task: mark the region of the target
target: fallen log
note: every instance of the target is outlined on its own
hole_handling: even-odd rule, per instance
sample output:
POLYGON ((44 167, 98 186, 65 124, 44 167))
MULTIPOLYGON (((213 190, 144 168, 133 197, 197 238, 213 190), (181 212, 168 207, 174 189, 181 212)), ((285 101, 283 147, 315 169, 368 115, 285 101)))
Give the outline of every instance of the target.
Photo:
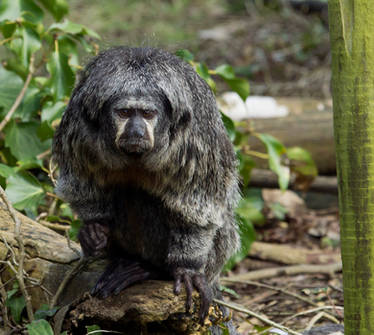
POLYGON ((281 263, 282 264, 296 265, 297 264, 324 264, 339 263, 341 260, 341 256, 339 252, 328 252, 321 250, 310 250, 305 248, 295 247, 288 245, 269 243, 259 242, 255 241, 252 245, 248 256, 264 260, 281 263))
MULTIPOLYGON (((184 290, 177 297, 173 292, 173 283, 162 281, 144 281, 128 288, 118 295, 102 300, 91 297, 88 293, 95 283, 105 267, 105 261, 99 261, 91 264, 85 269, 77 273, 75 277, 70 280, 56 302, 59 307, 63 306, 56 315, 53 324, 57 335, 62 329, 77 335, 87 333, 86 325, 99 325, 101 329, 118 330, 123 334, 140 334, 145 332, 149 334, 173 334, 178 335, 203 334, 211 324, 209 320, 203 328, 198 322, 198 313, 200 302, 198 294, 194 292, 192 313, 185 313, 186 296, 184 290)), ((80 260, 80 246, 72 241, 68 242, 65 237, 17 212, 21 225, 21 237, 25 246, 26 255, 24 268, 25 272, 25 280, 34 310, 38 309, 43 304, 49 304, 53 301, 61 283, 66 277, 67 273, 74 269, 80 260)), ((4 204, 0 201, 0 259, 1 263, 0 284, 5 283, 5 291, 10 290, 15 279, 15 275, 12 269, 16 266, 16 260, 19 255, 18 247, 14 232, 14 223, 4 204)), ((6 297, 0 296, 1 300, 5 301, 6 297)), ((221 316, 217 314, 217 323, 221 316)), ((214 310, 211 314, 214 320, 214 310)))
MULTIPOLYGON (((227 92, 221 96, 218 100, 220 108, 223 112, 235 120, 241 120, 243 129, 272 135, 279 140, 287 147, 299 146, 309 151, 316 163, 320 174, 327 175, 334 175, 336 170, 335 147, 333 133, 333 121, 332 104, 331 100, 320 100, 308 98, 299 98, 289 97, 285 98, 255 97, 250 96, 245 103, 236 95, 231 92, 227 92)), ((250 149, 254 151, 265 152, 265 147, 256 137, 251 136, 249 140, 250 149)), ((262 159, 255 158, 258 167, 263 168, 267 168, 267 161, 262 159)))
MULTIPOLYGON (((287 116, 277 118, 255 119, 244 121, 258 133, 266 133, 270 134, 278 139, 287 147, 299 146, 309 151, 316 163, 320 174, 335 174, 336 168, 335 147, 333 133, 333 118, 331 101, 321 101, 313 99, 303 98, 278 98, 276 100, 279 105, 286 106, 289 112, 287 116)), ((264 152, 264 146, 255 138, 251 138, 249 142, 252 150, 264 152)), ((264 162, 259 163, 264 167, 264 162)))
MULTIPOLYGON (((251 186, 261 188, 272 188, 279 189, 278 176, 273 172, 269 170, 261 169, 253 169, 251 172, 251 178, 249 184, 251 186)), ((313 181, 308 187, 308 191, 338 195, 337 177, 334 176, 317 176, 313 181)), ((299 190, 297 183, 293 180, 291 180, 288 188, 292 190, 299 190)))

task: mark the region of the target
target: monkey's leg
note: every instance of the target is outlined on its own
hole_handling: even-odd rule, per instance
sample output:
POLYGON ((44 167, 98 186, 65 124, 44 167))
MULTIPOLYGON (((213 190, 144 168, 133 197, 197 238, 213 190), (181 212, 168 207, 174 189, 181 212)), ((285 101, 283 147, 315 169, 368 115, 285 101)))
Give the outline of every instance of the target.
POLYGON ((127 287, 136 282, 144 280, 151 277, 154 273, 154 272, 145 268, 142 264, 137 261, 120 258, 111 262, 108 266, 105 271, 101 276, 93 289, 92 288, 91 294, 104 299, 112 294, 117 294, 127 287))
POLYGON ((182 283, 184 284, 186 291, 187 298, 186 301, 186 311, 189 312, 191 308, 192 304, 192 293, 194 288, 199 292, 201 301, 200 305, 199 318, 200 323, 203 324, 205 319, 208 314, 210 305, 212 304, 213 295, 211 286, 206 279, 205 275, 201 273, 188 269, 181 268, 177 268, 173 273, 175 281, 174 286, 174 294, 179 295, 181 288, 182 283))
POLYGON ((212 283, 209 282, 205 268, 208 261, 208 256, 213 247, 213 238, 216 231, 210 227, 202 227, 182 225, 173 229, 169 235, 168 246, 167 263, 171 273, 174 278, 174 293, 179 294, 182 284, 185 286, 187 295, 186 304, 186 310, 189 311, 192 304, 192 293, 195 288, 200 293, 200 309, 199 313, 200 323, 203 324, 208 312, 213 298, 212 287, 212 283))
POLYGON ((108 241, 109 231, 109 226, 106 224, 97 222, 93 222, 89 221, 84 223, 83 227, 79 230, 78 238, 82 248, 84 256, 88 257, 89 256, 98 256, 107 245, 108 241))

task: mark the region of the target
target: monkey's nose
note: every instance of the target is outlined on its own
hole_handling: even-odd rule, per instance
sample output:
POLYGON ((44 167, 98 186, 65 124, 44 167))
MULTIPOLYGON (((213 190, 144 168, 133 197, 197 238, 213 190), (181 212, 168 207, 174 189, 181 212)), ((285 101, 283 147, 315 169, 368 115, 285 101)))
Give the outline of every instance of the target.
POLYGON ((140 139, 144 137, 146 133, 146 126, 142 120, 134 120, 128 124, 125 130, 125 132, 126 138, 131 139, 140 139))

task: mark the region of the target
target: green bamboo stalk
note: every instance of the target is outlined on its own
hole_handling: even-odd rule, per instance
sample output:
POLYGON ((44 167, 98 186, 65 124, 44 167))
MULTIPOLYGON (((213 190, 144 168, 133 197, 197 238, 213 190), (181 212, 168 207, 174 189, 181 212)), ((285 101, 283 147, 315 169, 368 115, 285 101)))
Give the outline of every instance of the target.
POLYGON ((330 35, 332 55, 332 78, 335 140, 337 156, 337 171, 339 183, 339 198, 343 270, 345 335, 374 335, 374 329, 374 0, 329 0, 329 13, 330 35))

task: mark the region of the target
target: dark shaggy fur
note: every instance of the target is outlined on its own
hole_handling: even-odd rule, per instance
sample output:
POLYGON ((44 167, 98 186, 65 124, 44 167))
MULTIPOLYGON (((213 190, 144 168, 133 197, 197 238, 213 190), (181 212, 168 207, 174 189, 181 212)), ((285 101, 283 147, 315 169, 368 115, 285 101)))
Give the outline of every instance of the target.
POLYGON ((131 266, 139 270, 135 279, 145 279, 155 269, 175 279, 176 293, 182 282, 188 288, 193 286, 210 302, 213 295, 217 294, 218 278, 222 267, 227 260, 238 248, 239 242, 234 215, 234 209, 239 198, 236 157, 217 108, 214 96, 205 81, 198 76, 191 66, 177 57, 159 49, 118 47, 102 52, 87 65, 74 91, 55 136, 53 147, 53 155, 60 168, 57 190, 58 194, 72 206, 84 223, 81 241, 89 252, 89 244, 95 244, 92 249, 106 248, 113 262, 106 275, 96 289, 96 293, 104 290, 104 296, 116 291, 117 282, 106 284, 109 274, 118 272, 118 277, 131 277, 131 266), (109 109, 116 100, 125 97, 136 101, 138 107, 150 102, 159 107, 161 114, 154 129, 154 147, 136 159, 121 152, 115 145, 116 128, 109 109))

